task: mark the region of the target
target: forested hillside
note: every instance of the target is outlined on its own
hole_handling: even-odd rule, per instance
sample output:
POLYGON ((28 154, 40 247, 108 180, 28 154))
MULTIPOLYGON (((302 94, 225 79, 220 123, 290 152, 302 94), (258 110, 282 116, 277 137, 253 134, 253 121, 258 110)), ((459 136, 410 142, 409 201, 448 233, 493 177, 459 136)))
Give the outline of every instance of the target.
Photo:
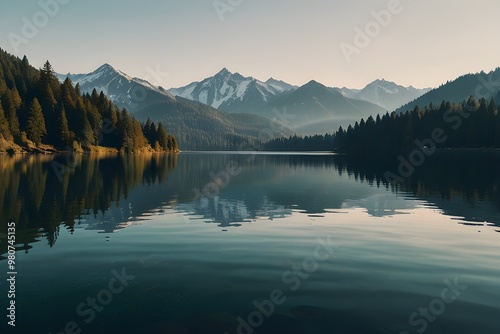
POLYGON ((16 152, 21 150, 34 152, 71 150, 82 151, 100 151, 104 147, 125 152, 158 151, 177 151, 177 139, 167 133, 163 124, 155 125, 151 122, 143 126, 124 109, 120 110, 101 92, 94 91, 90 94, 82 94, 78 85, 74 86, 69 78, 60 84, 48 60, 40 71, 30 65, 27 58, 20 59, 11 55, 0 49, 0 151, 16 152))
POLYGON ((301 136, 294 135, 287 138, 283 137, 274 139, 264 144, 264 150, 267 151, 312 151, 331 151, 333 144, 333 135, 329 134, 323 135, 301 136))
POLYGON ((454 80, 449 81, 439 87, 432 90, 412 101, 398 108, 395 112, 404 112, 408 110, 412 110, 417 106, 427 106, 431 103, 438 105, 443 101, 449 101, 453 103, 459 103, 470 96, 474 96, 478 99, 483 98, 489 100, 494 97, 498 104, 500 84, 500 67, 487 73, 483 71, 478 73, 463 75, 454 80))
POLYGON ((177 137, 181 150, 234 150, 243 147, 252 148, 263 136, 259 133, 264 129, 268 129, 272 126, 274 130, 272 137, 288 136, 294 133, 285 123, 277 127, 277 123, 266 117, 246 114, 224 112, 202 103, 173 95, 161 87, 157 87, 145 80, 134 78, 106 63, 89 74, 75 74, 57 75, 62 83, 68 76, 76 84, 80 84, 80 92, 92 94, 92 90, 103 91, 106 96, 120 108, 125 108, 139 121, 146 122, 148 118, 156 122, 161 122, 166 125, 166 130, 177 137))
POLYGON ((430 105, 422 109, 418 107, 404 113, 386 113, 383 117, 369 118, 355 123, 354 127, 349 126, 347 130, 340 128, 335 137, 334 146, 337 151, 359 154, 408 152, 417 148, 428 152, 433 152, 435 148, 465 148, 469 149, 484 148, 500 148, 500 118, 496 101, 492 97, 489 101, 483 98, 478 100, 472 96, 462 103, 442 102, 440 106, 430 105))

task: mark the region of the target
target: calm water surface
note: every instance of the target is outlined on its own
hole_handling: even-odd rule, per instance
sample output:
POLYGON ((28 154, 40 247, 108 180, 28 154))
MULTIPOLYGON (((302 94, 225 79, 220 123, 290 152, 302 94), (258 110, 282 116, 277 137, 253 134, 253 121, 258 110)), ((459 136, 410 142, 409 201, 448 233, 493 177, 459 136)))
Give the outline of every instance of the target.
POLYGON ((429 160, 401 185, 385 183, 384 172, 397 170, 397 161, 363 161, 327 154, 269 154, 183 153, 178 156, 162 155, 103 156, 79 156, 68 165, 67 157, 28 156, 0 157, 1 276, 7 277, 7 222, 16 222, 16 328, 7 326, 6 280, 1 281, 2 333, 293 333, 500 333, 500 159, 495 156, 437 156, 429 160))

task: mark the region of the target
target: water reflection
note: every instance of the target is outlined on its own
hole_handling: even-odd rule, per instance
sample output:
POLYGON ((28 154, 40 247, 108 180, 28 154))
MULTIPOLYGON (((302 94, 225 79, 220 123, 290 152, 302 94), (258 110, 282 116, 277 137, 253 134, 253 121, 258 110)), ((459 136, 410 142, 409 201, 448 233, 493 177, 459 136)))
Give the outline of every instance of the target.
MULTIPOLYGON (((55 163, 66 164, 66 157, 36 156, 0 156, 0 221, 3 242, 8 221, 16 221, 18 249, 28 251, 33 243, 45 238, 51 247, 55 244, 61 227, 73 232, 81 228, 107 233, 112 233, 136 223, 153 213, 161 213, 162 208, 173 208, 187 213, 187 219, 201 219, 208 223, 214 223, 223 228, 236 227, 263 217, 272 220, 291 216, 294 211, 308 215, 311 219, 336 210, 361 207, 374 217, 393 216, 416 207, 417 200, 450 216, 456 216, 460 223, 494 224, 499 227, 500 191, 499 154, 439 154, 429 159, 401 184, 393 186, 384 179, 384 172, 397 170, 397 159, 369 161, 334 155, 296 155, 202 154, 186 153, 179 155, 77 156, 76 167, 68 170, 59 178, 53 167, 55 163), (197 196, 197 191, 214 182, 219 172, 227 169, 228 164, 237 167, 237 172, 224 182, 217 183, 210 196, 197 196)), ((7 244, 2 242, 2 255, 7 244)))
MULTIPOLYGON (((166 183, 168 174, 177 164, 177 155, 129 155, 125 156, 107 155, 76 156, 69 169, 66 156, 53 157, 49 156, 0 156, 1 173, 0 178, 0 226, 2 226, 2 234, 6 232, 7 222, 16 222, 17 243, 31 244, 42 238, 46 239, 51 247, 55 244, 61 227, 73 231, 83 223, 88 221, 87 228, 108 231, 112 231, 124 227, 123 223, 128 221, 129 216, 113 214, 108 221, 110 209, 117 206, 127 198, 131 190, 153 184, 166 183), (65 172, 59 175, 55 166, 66 166, 65 172)), ((5 253, 6 244, 2 242, 2 253, 5 253)))

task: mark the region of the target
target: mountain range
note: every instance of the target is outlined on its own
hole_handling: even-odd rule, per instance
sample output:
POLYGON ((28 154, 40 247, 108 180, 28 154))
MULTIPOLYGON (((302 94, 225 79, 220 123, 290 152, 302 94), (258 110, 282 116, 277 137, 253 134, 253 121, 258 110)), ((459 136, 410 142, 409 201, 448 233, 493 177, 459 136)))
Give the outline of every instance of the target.
POLYGON ((388 111, 393 111, 405 104, 412 101, 431 90, 431 88, 418 89, 412 86, 406 87, 402 86, 390 81, 383 79, 373 81, 364 88, 360 90, 345 88, 332 88, 349 98, 367 101, 377 105, 388 111))
POLYGON ((366 101, 352 99, 313 80, 295 90, 287 92, 278 97, 260 109, 261 115, 277 115, 286 118, 287 124, 291 125, 298 133, 309 135, 321 133, 330 133, 332 129, 337 129, 341 126, 346 127, 350 124, 363 118, 367 118, 371 115, 383 114, 387 111, 381 107, 366 101))
POLYGON ((218 109, 224 111, 232 113, 245 112, 253 113, 256 109, 261 107, 276 97, 288 91, 296 89, 297 87, 275 79, 271 78, 265 82, 260 81, 252 77, 245 77, 238 73, 232 73, 225 68, 213 76, 205 79, 200 82, 194 82, 186 86, 179 88, 173 88, 168 91, 174 95, 200 102, 218 109))
MULTIPOLYGON (((103 91, 119 108, 126 108, 138 121, 146 121, 149 117, 154 121, 161 121, 165 123, 168 131, 177 137, 181 149, 190 150, 233 149, 257 140, 262 129, 270 128, 270 119, 261 116, 245 114, 228 114, 204 104, 175 96, 160 87, 156 87, 144 80, 137 78, 133 78, 109 65, 105 64, 89 74, 75 74, 57 75, 62 82, 68 76, 75 85, 79 85, 81 93, 90 93, 94 90, 103 91)), ((289 127, 280 124, 272 128, 274 136, 287 136, 294 133, 289 127)))
POLYGON ((500 78, 500 68, 488 73, 484 72, 462 76, 435 89, 407 87, 382 79, 373 81, 362 89, 328 87, 313 80, 300 87, 272 78, 264 81, 234 73, 225 68, 212 76, 179 88, 164 89, 153 85, 145 80, 131 77, 106 63, 92 73, 59 75, 61 81, 68 75, 75 84, 79 83, 81 92, 90 93, 93 89, 104 91, 107 96, 120 107, 126 108, 139 120, 144 121, 149 117, 155 121, 166 121, 168 129, 186 145, 183 149, 217 149, 226 148, 242 140, 255 140, 261 130, 269 128, 276 124, 280 126, 276 135, 331 133, 341 126, 345 126, 361 119, 395 110, 399 112, 411 109, 417 105, 422 107, 431 103, 438 104, 443 100, 459 102, 471 95, 479 97, 489 97, 497 95, 500 78))
POLYGON ((199 82, 194 82, 184 87, 168 89, 173 95, 199 102, 229 113, 238 113, 243 112, 278 119, 290 126, 299 134, 313 134, 330 132, 340 126, 345 126, 362 118, 393 110, 425 93, 428 89, 416 89, 412 87, 404 87, 385 80, 377 80, 371 83, 361 90, 342 88, 329 88, 313 80, 303 86, 299 87, 271 78, 264 82, 251 77, 246 77, 238 73, 233 73, 225 68, 218 73, 199 82))
MULTIPOLYGON (((271 78, 264 82, 251 77, 245 77, 238 73, 233 73, 225 68, 218 73, 199 82, 194 82, 184 87, 168 89, 171 94, 209 105, 220 110, 228 112, 239 112, 260 113, 256 109, 261 108, 280 96, 298 89, 299 87, 271 78)), ((428 92, 431 88, 418 89, 411 86, 407 87, 382 79, 373 81, 362 89, 339 88, 333 87, 329 90, 339 92, 346 98, 365 101, 379 106, 387 111, 392 111, 428 92)))

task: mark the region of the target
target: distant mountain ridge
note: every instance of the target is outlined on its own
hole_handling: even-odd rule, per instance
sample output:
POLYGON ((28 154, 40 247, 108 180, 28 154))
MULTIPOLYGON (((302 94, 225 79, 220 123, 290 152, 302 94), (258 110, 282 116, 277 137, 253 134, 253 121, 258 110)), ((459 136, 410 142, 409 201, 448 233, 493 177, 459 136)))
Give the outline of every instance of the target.
MULTIPOLYGON (((264 82, 232 72, 225 68, 213 76, 180 88, 165 89, 151 85, 148 81, 131 77, 105 63, 92 73, 69 75, 74 83, 78 83, 82 92, 90 93, 94 89, 104 91, 109 98, 120 107, 126 107, 137 119, 144 121, 148 116, 155 120, 168 120, 171 130, 180 140, 181 146, 183 135, 185 140, 191 142, 182 131, 194 133, 204 127, 202 137, 210 136, 211 132, 219 132, 221 123, 225 123, 223 133, 232 135, 239 133, 233 129, 244 126, 246 130, 242 134, 256 133, 250 130, 255 124, 242 124, 240 120, 256 122, 261 126, 271 119, 275 119, 284 124, 284 129, 288 134, 293 129, 296 133, 305 135, 332 133, 340 126, 346 126, 370 115, 383 114, 417 98, 427 90, 401 86, 386 80, 376 80, 360 90, 345 88, 329 88, 313 80, 301 87, 296 86, 271 78, 264 82), (240 113, 245 113, 265 118, 241 117, 240 113), (189 125, 185 125, 185 118, 193 117, 189 125), (211 124, 217 130, 210 130, 207 124, 211 124), (213 120, 218 120, 219 125, 214 125, 213 120)), ((68 75, 59 75, 60 81, 68 75)), ((224 141, 223 135, 220 135, 219 141, 224 141)), ((201 144, 199 139, 192 140, 201 144)))
POLYGON ((362 100, 370 102, 380 106, 390 112, 395 110, 408 102, 412 101, 431 90, 431 88, 418 89, 412 86, 406 87, 402 86, 390 81, 386 81, 385 79, 377 80, 370 83, 364 88, 360 90, 345 88, 333 88, 345 96, 353 99, 362 100))
MULTIPOLYGON (((181 88, 172 88, 167 90, 174 95, 206 104, 223 111, 230 112, 238 112, 259 113, 259 109, 270 103, 275 99, 300 87, 272 78, 264 82, 260 81, 252 77, 245 77, 238 73, 233 73, 225 68, 216 74, 199 82, 194 82, 181 88)), ((428 92, 430 88, 419 89, 412 86, 405 87, 381 78, 372 82, 362 89, 338 88, 334 87, 329 89, 339 92, 347 98, 366 101, 377 105, 388 111, 392 111, 428 92)))
POLYGON ((402 106, 395 111, 400 112, 404 112, 408 110, 413 110, 416 106, 423 107, 427 106, 431 103, 438 105, 444 100, 459 103, 473 95, 477 99, 484 98, 488 99, 495 98, 498 104, 500 101, 500 66, 494 70, 487 73, 483 71, 476 73, 463 75, 454 80, 449 81, 437 88, 430 91, 418 98, 402 106))
POLYGON ((265 82, 260 81, 252 77, 245 77, 238 73, 231 73, 228 69, 224 68, 215 75, 205 79, 200 82, 195 82, 183 87, 169 89, 169 92, 176 96, 203 103, 223 111, 234 113, 235 112, 249 112, 253 113, 255 109, 261 107, 274 98, 286 92, 297 88, 297 87, 276 79, 271 78, 265 82))
MULTIPOLYGON (((180 148, 184 150, 204 150, 235 149, 246 143, 254 142, 259 138, 259 130, 270 127, 270 119, 256 115, 228 114, 201 103, 180 97, 176 97, 161 87, 157 87, 142 79, 130 77, 125 73, 115 69, 110 64, 105 64, 89 74, 75 74, 57 75, 60 82, 69 76, 74 85, 79 84, 81 93, 91 93, 93 89, 104 92, 118 107, 127 109, 136 118, 140 121, 145 121, 149 118, 156 122, 161 121, 166 123, 167 130, 175 135, 178 139, 180 148)), ((292 134, 292 130, 288 127, 280 124, 280 127, 274 127, 274 135, 279 136, 292 134)))
POLYGON ((263 115, 285 114, 288 122, 296 131, 295 132, 309 135, 331 133, 341 126, 347 127, 350 124, 362 118, 366 118, 371 115, 382 114, 386 111, 379 106, 366 101, 351 99, 346 97, 339 92, 325 86, 313 80, 305 85, 293 91, 290 91, 278 97, 258 111, 263 115))

